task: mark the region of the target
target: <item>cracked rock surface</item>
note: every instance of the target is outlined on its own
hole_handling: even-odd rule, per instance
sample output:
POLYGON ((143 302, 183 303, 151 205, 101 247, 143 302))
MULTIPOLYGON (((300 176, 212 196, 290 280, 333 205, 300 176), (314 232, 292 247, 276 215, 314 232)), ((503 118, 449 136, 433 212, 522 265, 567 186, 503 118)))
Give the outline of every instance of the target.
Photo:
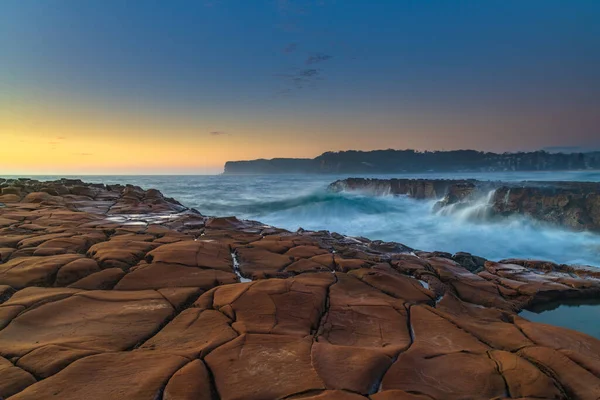
POLYGON ((587 299, 600 296, 600 271, 538 261, 512 259, 493 262, 466 254, 414 251, 404 246, 322 232, 290 232, 250 221, 206 217, 155 191, 132 186, 87 184, 78 180, 47 181, 0 180, 0 399, 256 400, 281 399, 329 400, 558 399, 600 399, 600 340, 568 329, 530 322, 516 315, 525 306, 576 298, 587 299))

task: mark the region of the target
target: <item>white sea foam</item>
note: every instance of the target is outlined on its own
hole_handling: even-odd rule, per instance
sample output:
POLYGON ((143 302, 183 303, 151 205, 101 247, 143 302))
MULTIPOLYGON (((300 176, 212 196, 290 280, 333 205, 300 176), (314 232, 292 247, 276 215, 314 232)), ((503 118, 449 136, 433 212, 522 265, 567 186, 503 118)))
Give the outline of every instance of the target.
MULTIPOLYGON (((325 190, 329 183, 349 176, 329 175, 272 175, 268 176, 184 176, 176 177, 154 176, 99 176, 79 177, 85 181, 109 183, 130 183, 147 188, 157 188, 167 196, 175 198, 187 206, 196 208, 205 215, 236 216, 295 231, 300 227, 311 230, 328 230, 348 235, 399 242, 418 249, 454 252, 465 251, 491 259, 514 257, 545 259, 563 263, 578 263, 600 266, 600 235, 569 231, 519 217, 504 219, 487 218, 487 198, 463 208, 457 207, 437 213, 433 211, 434 201, 419 201, 400 196, 372 196, 342 193, 330 193, 325 190)), ((600 181, 600 171, 572 171, 564 172, 469 174, 436 174, 404 175, 409 178, 468 178, 509 181, 531 180, 600 181)), ((376 176, 381 179, 402 176, 376 176)))

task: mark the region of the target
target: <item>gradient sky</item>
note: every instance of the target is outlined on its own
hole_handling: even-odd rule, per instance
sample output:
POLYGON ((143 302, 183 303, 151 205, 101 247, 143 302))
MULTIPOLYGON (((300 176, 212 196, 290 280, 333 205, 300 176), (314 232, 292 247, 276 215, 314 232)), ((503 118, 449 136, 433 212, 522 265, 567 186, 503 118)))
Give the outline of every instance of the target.
POLYGON ((325 151, 351 149, 412 148, 423 150, 468 148, 496 151, 531 150, 551 146, 599 147, 600 140, 600 0, 474 0, 470 1, 414 0, 97 0, 0 0, 0 174, 220 173, 225 160, 283 157, 313 157, 325 151))

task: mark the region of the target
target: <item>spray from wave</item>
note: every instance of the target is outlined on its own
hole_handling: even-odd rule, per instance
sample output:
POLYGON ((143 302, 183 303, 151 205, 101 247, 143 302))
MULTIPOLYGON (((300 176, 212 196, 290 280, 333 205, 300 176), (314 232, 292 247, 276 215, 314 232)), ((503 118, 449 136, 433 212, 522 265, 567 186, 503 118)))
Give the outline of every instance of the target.
MULTIPOLYGON (((508 218, 493 218, 489 216, 486 195, 463 208, 457 207, 437 212, 433 209, 436 202, 389 196, 376 197, 362 194, 331 193, 324 190, 331 182, 347 176, 318 176, 312 175, 274 176, 266 176, 100 177, 83 179, 114 183, 132 183, 160 189, 164 193, 181 201, 187 206, 196 208, 206 215, 230 216, 256 220, 293 231, 301 227, 312 230, 329 230, 352 236, 362 236, 375 240, 395 241, 417 249, 454 252, 465 251, 494 260, 511 257, 544 259, 562 263, 600 265, 600 236, 592 233, 567 231, 519 216, 508 218)), ((464 176, 431 174, 422 177, 431 178, 474 178, 482 180, 559 180, 598 181, 600 176, 596 170, 568 174, 544 173, 469 174, 464 176)))
POLYGON ((466 221, 477 222, 475 221, 487 222, 492 220, 492 203, 496 190, 490 190, 487 194, 467 203, 463 203, 459 202, 442 207, 435 211, 439 216, 452 216, 461 221, 466 221))
POLYGON ((438 250, 452 252, 465 251, 491 259, 499 259, 512 257, 544 259, 562 263, 600 265, 600 241, 597 235, 585 232, 573 232, 549 226, 522 216, 513 216, 508 218, 494 217, 491 212, 491 201, 494 195, 493 191, 468 204, 454 204, 435 211, 435 201, 416 200, 403 196, 388 196, 378 197, 352 193, 331 193, 319 191, 312 194, 298 198, 259 204, 242 204, 238 210, 248 212, 247 217, 292 230, 300 228, 315 230, 329 230, 348 235, 399 242, 414 248, 426 250, 438 250))

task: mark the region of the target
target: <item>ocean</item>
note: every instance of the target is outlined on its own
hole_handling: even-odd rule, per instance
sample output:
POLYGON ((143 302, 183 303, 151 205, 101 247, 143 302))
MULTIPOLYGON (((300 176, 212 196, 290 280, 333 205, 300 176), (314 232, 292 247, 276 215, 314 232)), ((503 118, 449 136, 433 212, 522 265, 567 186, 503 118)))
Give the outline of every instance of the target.
MULTIPOLYGON (((437 213, 432 210, 434 201, 423 201, 391 196, 376 197, 352 193, 332 193, 327 191, 328 184, 336 180, 358 175, 252 175, 244 176, 222 175, 199 176, 76 176, 84 181, 103 183, 130 183, 146 188, 155 188, 206 215, 215 216, 235 216, 245 219, 251 219, 293 231, 302 228, 310 230, 326 230, 352 236, 361 236, 376 240, 395 241, 420 250, 455 252, 464 251, 493 260, 515 257, 549 260, 560 263, 600 266, 600 235, 587 232, 574 232, 548 225, 522 217, 513 217, 502 220, 490 220, 476 207, 456 213, 437 213)), ((524 180, 547 181, 600 181, 600 171, 545 172, 471 173, 431 173, 421 174, 362 176, 382 178, 443 178, 447 179, 470 178, 485 180, 520 181, 524 180)), ((47 180, 61 178, 56 176, 35 176, 34 179, 47 180)))

